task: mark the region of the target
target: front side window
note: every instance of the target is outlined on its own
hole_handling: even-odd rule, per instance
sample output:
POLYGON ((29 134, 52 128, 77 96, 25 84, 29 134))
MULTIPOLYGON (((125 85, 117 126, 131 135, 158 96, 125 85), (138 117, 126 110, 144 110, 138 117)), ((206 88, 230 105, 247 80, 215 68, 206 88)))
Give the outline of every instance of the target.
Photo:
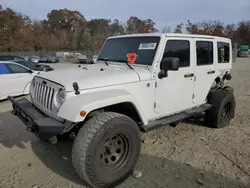
POLYGON ((230 59, 230 44, 225 42, 219 42, 217 43, 218 57, 218 63, 229 63, 230 59))
POLYGON ((0 75, 3 74, 9 74, 10 72, 6 65, 2 63, 0 65, 0 75))
POLYGON ((7 64, 8 67, 11 72, 12 73, 16 74, 19 73, 29 73, 29 70, 21 66, 14 64, 7 64))
POLYGON ((127 55, 130 53, 136 54, 136 58, 134 64, 147 65, 151 66, 153 62, 158 46, 160 41, 160 37, 156 37, 152 36, 153 37, 125 37, 109 39, 106 41, 102 49, 98 58, 98 60, 102 60, 106 59, 107 61, 122 62, 126 62, 128 59, 127 55))
POLYGON ((214 53, 213 46, 213 42, 207 41, 197 41, 196 44, 197 60, 197 64, 198 66, 205 65, 209 65, 213 64, 213 51, 214 53))
POLYGON ((164 52, 163 58, 170 57, 176 57, 180 59, 179 66, 180 67, 189 67, 190 65, 190 42, 187 40, 168 40, 166 44, 166 46, 164 52))

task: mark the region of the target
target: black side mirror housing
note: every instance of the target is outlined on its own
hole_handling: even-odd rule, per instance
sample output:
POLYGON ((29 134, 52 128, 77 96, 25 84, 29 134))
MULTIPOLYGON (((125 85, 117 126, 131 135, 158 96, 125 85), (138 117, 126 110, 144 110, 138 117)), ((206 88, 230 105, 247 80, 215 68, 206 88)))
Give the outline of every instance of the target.
POLYGON ((170 70, 175 71, 179 70, 179 63, 180 59, 175 57, 166 57, 168 58, 164 58, 161 63, 161 69, 164 70, 170 70))
POLYGON ((167 74, 168 71, 178 71, 179 69, 179 65, 180 59, 176 57, 166 57, 168 58, 164 58, 161 62, 161 67, 160 65, 161 71, 158 76, 160 79, 164 77, 165 77, 169 76, 167 74))

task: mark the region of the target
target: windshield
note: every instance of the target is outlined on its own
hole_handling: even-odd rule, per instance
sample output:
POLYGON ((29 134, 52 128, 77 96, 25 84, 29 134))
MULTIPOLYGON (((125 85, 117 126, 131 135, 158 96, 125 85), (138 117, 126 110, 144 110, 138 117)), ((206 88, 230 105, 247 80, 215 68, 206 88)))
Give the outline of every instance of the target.
POLYGON ((127 57, 128 53, 135 53, 136 55, 136 59, 134 63, 135 64, 148 65, 152 65, 153 61, 160 39, 160 37, 156 37, 150 36, 152 37, 128 37, 118 38, 108 39, 105 43, 103 48, 102 49, 98 58, 98 60, 102 60, 106 59, 108 61, 126 62, 128 58, 127 57))

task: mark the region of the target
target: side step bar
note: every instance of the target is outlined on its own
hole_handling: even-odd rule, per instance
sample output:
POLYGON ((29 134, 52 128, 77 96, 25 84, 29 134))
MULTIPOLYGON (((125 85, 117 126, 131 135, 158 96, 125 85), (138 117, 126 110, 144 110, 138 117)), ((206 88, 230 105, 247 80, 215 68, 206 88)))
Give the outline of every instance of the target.
POLYGON ((145 126, 146 125, 144 125, 140 127, 141 131, 146 133, 157 128, 177 122, 191 117, 199 114, 211 108, 211 105, 209 104, 204 104, 200 106, 183 112, 166 117, 157 120, 151 121, 145 126))

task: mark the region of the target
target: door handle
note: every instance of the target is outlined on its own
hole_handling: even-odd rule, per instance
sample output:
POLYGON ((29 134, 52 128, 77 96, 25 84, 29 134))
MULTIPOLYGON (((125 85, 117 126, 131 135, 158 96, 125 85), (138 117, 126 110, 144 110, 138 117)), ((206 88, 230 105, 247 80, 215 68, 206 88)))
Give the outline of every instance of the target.
POLYGON ((213 70, 209 71, 208 70, 207 74, 214 74, 216 72, 213 70))
POLYGON ((187 78, 194 77, 194 73, 189 73, 191 74, 186 74, 185 73, 184 78, 187 78))

